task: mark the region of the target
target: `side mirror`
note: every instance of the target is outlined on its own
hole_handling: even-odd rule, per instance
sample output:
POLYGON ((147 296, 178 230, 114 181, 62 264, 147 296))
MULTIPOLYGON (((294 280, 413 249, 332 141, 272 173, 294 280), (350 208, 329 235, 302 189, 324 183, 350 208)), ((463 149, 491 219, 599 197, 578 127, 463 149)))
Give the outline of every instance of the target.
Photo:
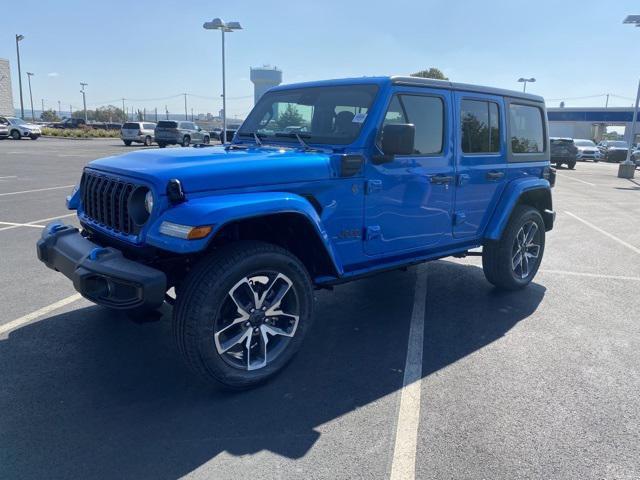
POLYGON ((388 124, 383 127, 382 138, 382 150, 385 156, 402 155, 409 155, 414 153, 415 131, 415 126, 412 124, 388 124))

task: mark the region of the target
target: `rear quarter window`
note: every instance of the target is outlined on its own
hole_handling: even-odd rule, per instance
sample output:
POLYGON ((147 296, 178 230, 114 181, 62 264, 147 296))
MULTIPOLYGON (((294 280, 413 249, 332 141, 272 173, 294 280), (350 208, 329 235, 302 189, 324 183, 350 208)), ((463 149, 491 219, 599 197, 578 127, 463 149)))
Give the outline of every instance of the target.
POLYGON ((544 130, 544 123, 541 109, 535 106, 512 103, 509 107, 510 139, 511 145, 511 150, 514 155, 543 153, 545 151, 544 130))

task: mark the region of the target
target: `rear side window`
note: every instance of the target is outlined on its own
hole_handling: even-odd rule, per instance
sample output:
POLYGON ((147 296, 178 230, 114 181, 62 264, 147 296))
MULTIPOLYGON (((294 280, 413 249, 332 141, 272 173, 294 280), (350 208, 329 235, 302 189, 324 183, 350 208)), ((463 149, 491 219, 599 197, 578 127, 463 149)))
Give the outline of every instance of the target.
POLYGON ((157 125, 157 127, 166 128, 173 128, 173 129, 177 128, 177 122, 173 121, 159 121, 157 125))
POLYGON ((509 107, 509 116, 511 143, 512 152, 515 154, 532 153, 540 153, 544 152, 544 131, 542 113, 540 108, 528 105, 512 104, 509 107))
POLYGON ((412 95, 395 95, 389 106, 382 125, 393 123, 412 123, 415 127, 415 155, 431 155, 441 153, 443 148, 444 118, 444 105, 441 98, 432 96, 412 95))
POLYGON ((461 129, 462 133, 461 137, 462 149, 463 153, 498 153, 500 150, 500 135, 499 112, 498 104, 494 102, 474 100, 461 100, 461 129))

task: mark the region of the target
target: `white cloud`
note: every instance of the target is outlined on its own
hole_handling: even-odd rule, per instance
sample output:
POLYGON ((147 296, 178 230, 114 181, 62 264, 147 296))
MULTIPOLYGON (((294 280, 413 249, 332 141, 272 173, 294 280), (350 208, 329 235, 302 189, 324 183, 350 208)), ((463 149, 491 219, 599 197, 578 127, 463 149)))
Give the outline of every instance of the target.
POLYGON ((59 73, 55 72, 51 72, 46 75, 49 77, 58 77, 59 75, 59 73))

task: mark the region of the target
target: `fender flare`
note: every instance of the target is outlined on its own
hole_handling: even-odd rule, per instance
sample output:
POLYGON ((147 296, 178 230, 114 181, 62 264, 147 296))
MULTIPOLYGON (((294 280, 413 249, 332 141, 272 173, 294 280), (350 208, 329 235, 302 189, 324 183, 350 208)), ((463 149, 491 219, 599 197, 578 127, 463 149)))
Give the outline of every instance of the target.
POLYGON ((242 194, 227 194, 189 199, 185 202, 169 209, 158 217, 148 230, 146 239, 147 243, 159 248, 181 254, 196 253, 205 250, 218 232, 227 224, 241 220, 263 216, 286 213, 292 213, 302 215, 313 227, 336 271, 340 275, 344 272, 333 248, 328 235, 317 212, 308 200, 299 195, 288 192, 257 192, 242 194), (160 225, 164 221, 193 226, 212 225, 214 230, 206 238, 199 240, 185 240, 164 235, 159 232, 160 225))
MULTIPOLYGON (((551 188, 548 180, 540 178, 524 178, 510 182, 507 186, 502 195, 486 228, 484 238, 486 240, 499 240, 510 218, 514 208, 518 203, 523 194, 536 190, 543 190, 549 192, 551 188)), ((551 202, 547 208, 551 212, 551 202)), ((546 212, 540 212, 544 216, 546 212)))

